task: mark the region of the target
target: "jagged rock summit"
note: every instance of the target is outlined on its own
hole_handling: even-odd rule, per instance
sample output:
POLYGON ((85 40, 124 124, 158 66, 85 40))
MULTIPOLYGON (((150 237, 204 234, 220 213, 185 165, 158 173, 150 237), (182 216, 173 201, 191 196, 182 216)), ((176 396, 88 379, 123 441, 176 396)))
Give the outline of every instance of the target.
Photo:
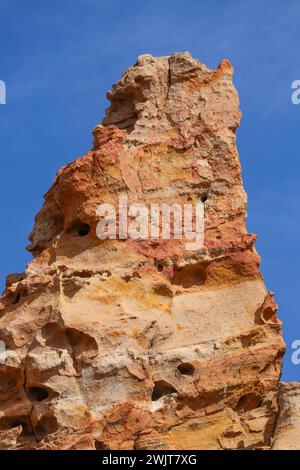
POLYGON ((216 70, 211 70, 187 53, 178 53, 168 57, 140 56, 134 66, 129 68, 108 94, 110 105, 102 124, 94 128, 94 148, 59 171, 36 219, 29 248, 34 256, 24 274, 8 276, 6 289, 1 300, 0 337, 7 346, 6 362, 0 366, 0 442, 3 449, 236 449, 271 448, 278 412, 278 389, 284 345, 272 293, 267 290, 259 270, 260 259, 254 247, 255 236, 246 231, 246 197, 243 187, 235 133, 240 121, 238 96, 232 82, 233 69, 228 61, 222 61, 216 70), (118 206, 120 196, 126 196, 131 203, 152 204, 194 204, 201 199, 205 207, 205 241, 202 249, 188 250, 184 239, 114 239, 100 240, 95 232, 99 220, 96 214, 99 204, 107 203, 118 206))

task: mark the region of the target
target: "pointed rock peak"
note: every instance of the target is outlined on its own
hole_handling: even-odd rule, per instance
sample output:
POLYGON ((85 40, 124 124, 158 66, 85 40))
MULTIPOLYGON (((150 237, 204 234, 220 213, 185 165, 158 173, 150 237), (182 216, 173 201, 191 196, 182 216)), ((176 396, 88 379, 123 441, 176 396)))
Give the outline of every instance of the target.
MULTIPOLYGON (((222 61, 216 70, 210 70, 197 59, 193 59, 189 52, 181 52, 169 56, 157 57, 147 54, 139 56, 134 66, 128 68, 119 81, 114 84, 111 91, 107 92, 107 98, 111 103, 102 122, 104 126, 114 125, 132 135, 130 138, 148 142, 153 137, 153 132, 160 134, 166 133, 173 127, 186 127, 183 123, 187 120, 192 126, 200 115, 203 108, 209 99, 207 92, 214 81, 215 93, 231 93, 235 95, 231 80, 233 69, 228 61, 222 61)), ((237 122, 239 117, 235 116, 237 122)))

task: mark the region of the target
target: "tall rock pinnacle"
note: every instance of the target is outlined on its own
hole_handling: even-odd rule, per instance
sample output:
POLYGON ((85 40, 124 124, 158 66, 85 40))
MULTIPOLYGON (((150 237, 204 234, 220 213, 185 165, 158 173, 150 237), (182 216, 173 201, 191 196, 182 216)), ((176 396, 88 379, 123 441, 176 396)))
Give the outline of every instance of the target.
POLYGON ((0 447, 26 449, 242 449, 271 447, 278 411, 277 395, 284 345, 274 297, 266 288, 259 270, 260 259, 254 247, 255 236, 246 231, 246 197, 243 187, 235 133, 240 121, 238 96, 232 82, 233 69, 228 61, 222 61, 216 70, 211 70, 187 53, 178 53, 168 57, 140 56, 134 66, 129 68, 108 94, 110 104, 102 123, 94 129, 94 146, 86 155, 65 166, 59 171, 36 219, 28 247, 34 257, 23 275, 10 275, 1 301, 0 320, 0 339, 6 344, 6 362, 0 366, 0 447), (110 204, 118 209, 120 197, 126 197, 129 204, 162 204, 193 205, 202 200, 205 214, 204 247, 189 250, 185 238, 110 238, 101 240, 97 234, 99 204, 110 204))

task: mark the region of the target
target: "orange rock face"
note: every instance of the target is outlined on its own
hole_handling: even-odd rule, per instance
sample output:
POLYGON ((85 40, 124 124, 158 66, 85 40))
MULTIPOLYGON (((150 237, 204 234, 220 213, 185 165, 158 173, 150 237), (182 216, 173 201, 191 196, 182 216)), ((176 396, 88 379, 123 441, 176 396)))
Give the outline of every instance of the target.
POLYGON ((255 236, 246 232, 246 196, 243 188, 235 134, 241 118, 237 93, 232 83, 233 70, 229 62, 223 60, 216 70, 210 70, 186 52, 166 57, 141 56, 107 95, 111 103, 102 124, 94 128, 94 149, 59 171, 36 219, 29 246, 34 258, 23 275, 10 275, 1 301, 0 338, 6 344, 6 362, 0 366, 0 440, 2 449, 229 449, 270 448, 277 415, 277 395, 284 345, 272 293, 268 292, 259 271, 260 259, 254 247, 255 236), (118 208, 119 196, 126 196, 131 204, 195 204, 201 199, 205 208, 205 240, 202 249, 188 250, 184 239, 98 239, 96 230, 99 219, 95 213, 100 204, 109 203, 118 208))

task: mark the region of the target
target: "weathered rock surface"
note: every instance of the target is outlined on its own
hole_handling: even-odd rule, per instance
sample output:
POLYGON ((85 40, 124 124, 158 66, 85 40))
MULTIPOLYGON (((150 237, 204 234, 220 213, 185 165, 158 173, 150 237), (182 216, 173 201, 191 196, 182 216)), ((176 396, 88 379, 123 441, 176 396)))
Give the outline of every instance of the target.
POLYGON ((243 188, 235 134, 241 118, 237 93, 232 83, 233 69, 228 61, 222 61, 216 70, 210 70, 186 52, 166 57, 141 56, 114 86, 108 97, 111 103, 102 124, 94 128, 94 149, 59 171, 38 215, 30 239, 34 258, 23 275, 10 275, 1 302, 0 337, 7 345, 7 363, 1 366, 0 385, 0 439, 2 448, 67 449, 221 449, 270 448, 277 416, 277 395, 284 345, 273 296, 266 288, 259 270, 260 259, 254 247, 255 236, 246 231, 246 196, 243 188), (205 202, 205 247, 197 251, 188 251, 183 240, 99 240, 96 235, 96 209, 103 201, 118 206, 119 195, 127 195, 130 202, 153 203, 195 203, 200 199, 205 202))
POLYGON ((272 449, 277 450, 300 450, 300 382, 291 382, 289 383, 281 383, 279 389, 279 414, 277 422, 276 431, 274 437, 272 449))

